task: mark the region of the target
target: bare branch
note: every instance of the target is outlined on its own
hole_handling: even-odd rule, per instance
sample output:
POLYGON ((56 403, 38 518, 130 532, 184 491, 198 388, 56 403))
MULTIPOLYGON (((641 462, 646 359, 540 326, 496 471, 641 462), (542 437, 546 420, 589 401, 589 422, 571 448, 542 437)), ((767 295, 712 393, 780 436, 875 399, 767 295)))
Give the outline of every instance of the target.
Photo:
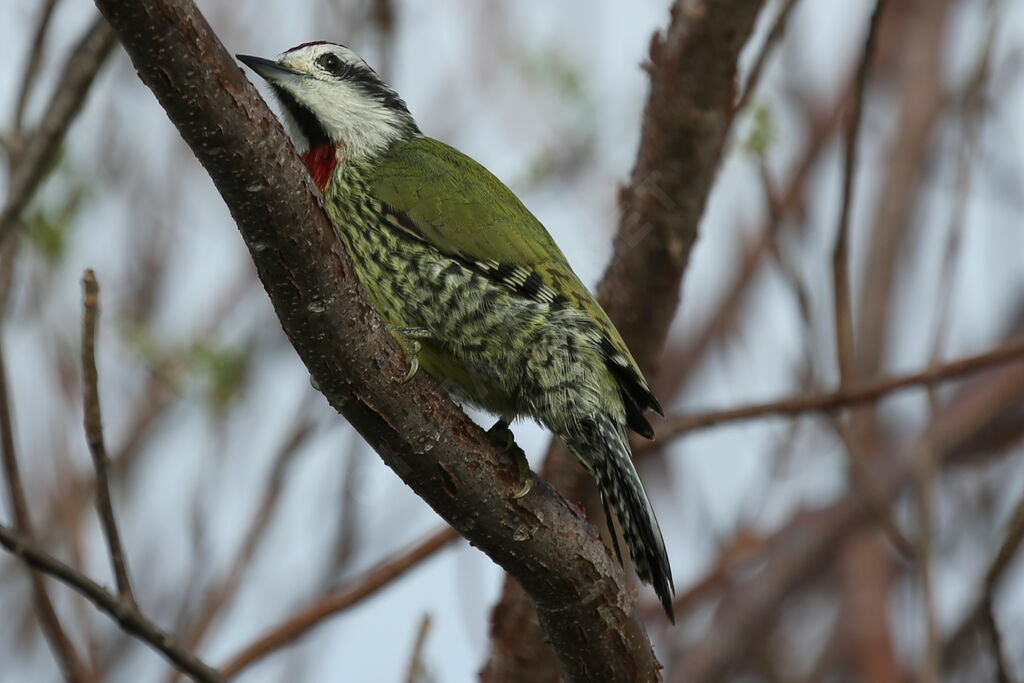
MULTIPOLYGON (((33 606, 42 632, 66 680, 76 682, 86 682, 92 678, 85 663, 76 650, 66 633, 54 608, 42 576, 35 572, 30 572, 33 606)), ((11 505, 15 529, 26 537, 32 537, 32 526, 26 498, 20 475, 14 440, 3 349, 0 345, 0 457, 11 505)), ((0 250, 4 255, 5 268, 3 286, 0 300, 5 301, 11 272, 11 259, 13 255, 13 241, 7 248, 0 241, 0 250)))
POLYGON ((980 627, 988 634, 997 671, 997 677, 1000 683, 1007 683, 1011 681, 1002 651, 1000 634, 993 612, 994 596, 1002 577, 1024 541, 1024 495, 1018 501, 1016 508, 1008 523, 1005 537, 986 572, 981 595, 973 609, 946 643, 943 658, 947 665, 954 660, 967 643, 969 638, 980 627))
POLYGON ((810 412, 829 412, 874 401, 896 391, 955 379, 1005 363, 1018 362, 1024 358, 1024 339, 1016 339, 988 351, 936 366, 914 373, 886 378, 816 396, 799 395, 769 402, 722 410, 667 418, 658 430, 657 439, 662 442, 686 433, 735 421, 767 417, 795 416, 810 412))
POLYGON ((13 134, 17 139, 22 135, 23 119, 28 100, 35 83, 45 45, 47 34, 56 4, 56 0, 45 0, 40 10, 34 34, 31 40, 29 53, 18 90, 13 122, 13 134))
POLYGON ((125 556, 112 505, 108 477, 109 460, 106 449, 103 433, 95 350, 99 287, 93 271, 87 268, 82 280, 83 292, 82 355, 84 427, 93 462, 96 478, 96 507, 107 543, 113 571, 120 596, 127 601, 134 603, 125 556))
POLYGON ((676 2, 672 7, 669 29, 652 37, 647 68, 651 76, 651 90, 645 109, 637 158, 628 186, 620 191, 621 218, 612 258, 598 288, 600 302, 615 323, 641 367, 651 368, 660 351, 679 302, 681 281, 707 197, 716 174, 732 116, 735 93, 736 61, 754 26, 763 0, 729 0, 716 2, 676 2))
POLYGON ((424 679, 423 650, 432 622, 429 614, 424 614, 421 620, 410 656, 406 679, 406 683, 416 683, 424 679))
MULTIPOLYGON (((744 580, 735 582, 727 599, 743 607, 716 620, 707 630, 707 634, 696 646, 673 661, 673 672, 677 679, 693 683, 701 683, 722 680, 724 672, 746 657, 750 643, 776 612, 778 605, 802 583, 832 563, 849 535, 871 519, 869 511, 862 503, 856 493, 851 493, 827 509, 802 516, 783 533, 776 535, 759 559, 751 563, 764 567, 744 580)), ((963 453, 963 446, 988 429, 1004 408, 1020 401, 1024 385, 1024 368, 1005 373, 1005 381, 994 383, 936 423, 903 457, 874 458, 881 463, 873 479, 888 500, 896 496, 912 479, 912 464, 922 448, 933 448, 937 464, 947 462, 963 453)))
POLYGON ((244 648, 232 658, 222 669, 225 676, 232 678, 257 661, 299 638, 326 619, 358 603, 412 568, 459 536, 453 528, 445 527, 411 548, 383 562, 349 584, 328 594, 290 617, 244 648))
POLYGON ((654 382, 655 392, 664 400, 676 395, 686 383, 714 342, 726 334, 732 327, 746 295, 755 282, 764 258, 769 254, 786 219, 799 212, 804 191, 808 181, 840 122, 851 88, 847 87, 824 110, 813 117, 810 123, 810 138, 799 158, 787 175, 789 179, 783 189, 778 192, 774 206, 748 249, 735 278, 725 292, 711 317, 692 338, 683 350, 661 359, 661 366, 654 382))
POLYGON ((835 330, 837 349, 837 359, 842 387, 853 381, 854 354, 853 321, 849 276, 848 254, 850 209, 852 201, 854 177, 857 166, 857 155, 863 106, 870 63, 874 54, 881 17, 886 5, 886 0, 877 0, 871 17, 855 80, 855 93, 848 119, 844 144, 844 160, 842 196, 837 232, 832 258, 833 288, 835 308, 835 330))
POLYGON ((866 271, 863 275, 857 323, 856 376, 862 381, 878 373, 885 350, 885 335, 894 298, 892 294, 899 270, 899 257, 911 231, 911 213, 915 205, 932 130, 941 113, 946 96, 941 77, 942 49, 950 0, 937 0, 929 4, 905 3, 911 30, 906 37, 905 64, 897 87, 902 94, 898 124, 886 154, 885 174, 871 224, 872 228, 868 246, 866 271))
POLYGON ((137 609, 134 603, 112 594, 80 572, 51 556, 26 537, 0 524, 0 542, 10 553, 19 558, 34 569, 52 576, 73 589, 117 621, 123 630, 156 649, 182 671, 202 683, 223 683, 224 677, 203 662, 191 652, 179 645, 171 635, 158 627, 137 609))
POLYGON ((737 100, 734 109, 735 113, 742 112, 757 89, 765 64, 785 33, 789 18, 798 0, 785 0, 785 4, 780 9, 761 49, 756 58, 745 83, 741 94, 737 100))
POLYGON ((1018 502, 1015 512, 1010 521, 1005 538, 986 574, 984 585, 983 610, 983 621, 992 643, 993 656, 996 662, 999 683, 1011 683, 1001 644, 1001 636, 993 613, 994 597, 998 584, 1011 560, 1015 556, 1024 540, 1024 496, 1018 502))
POLYGON ((62 77, 55 87, 43 120, 19 152, 17 167, 12 169, 8 189, 8 195, 0 214, 0 242, 4 241, 16 224, 42 180, 46 175, 71 122, 80 110, 95 77, 115 43, 114 33, 103 19, 98 18, 71 51, 61 71, 62 77))
POLYGON ((232 599, 241 585, 244 574, 265 534, 281 496, 286 469, 300 451, 300 447, 313 431, 314 424, 309 420, 297 418, 293 429, 280 448, 264 493, 241 544, 225 575, 207 594, 198 615, 189 629, 185 643, 194 650, 202 640, 217 615, 232 599))

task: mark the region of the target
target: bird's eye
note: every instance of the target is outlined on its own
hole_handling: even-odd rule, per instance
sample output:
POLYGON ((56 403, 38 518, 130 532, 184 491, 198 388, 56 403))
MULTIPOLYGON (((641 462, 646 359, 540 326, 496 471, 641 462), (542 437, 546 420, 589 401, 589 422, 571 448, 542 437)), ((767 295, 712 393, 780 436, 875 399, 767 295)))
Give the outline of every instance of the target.
POLYGON ((327 52, 317 58, 316 63, 322 68, 329 73, 336 76, 342 76, 346 70, 346 65, 335 53, 327 52))

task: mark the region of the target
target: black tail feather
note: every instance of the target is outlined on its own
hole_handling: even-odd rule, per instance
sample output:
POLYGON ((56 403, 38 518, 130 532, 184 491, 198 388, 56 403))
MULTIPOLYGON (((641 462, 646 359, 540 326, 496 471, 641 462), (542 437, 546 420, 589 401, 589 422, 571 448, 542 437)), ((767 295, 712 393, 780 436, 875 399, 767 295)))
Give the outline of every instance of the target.
POLYGON ((606 496, 602 493, 600 496, 608 530, 616 556, 620 566, 624 566, 623 559, 618 541, 614 523, 608 504, 606 496))
MULTIPOLYGON (((578 438, 566 439, 570 448, 596 477, 606 516, 609 516, 609 505, 614 511, 638 576, 645 583, 653 586, 670 620, 674 623, 672 600, 674 589, 670 566, 659 526, 645 491, 634 467, 624 427, 607 415, 599 415, 583 420, 578 438)), ((610 531, 617 555, 621 558, 614 530, 609 518, 610 531)))

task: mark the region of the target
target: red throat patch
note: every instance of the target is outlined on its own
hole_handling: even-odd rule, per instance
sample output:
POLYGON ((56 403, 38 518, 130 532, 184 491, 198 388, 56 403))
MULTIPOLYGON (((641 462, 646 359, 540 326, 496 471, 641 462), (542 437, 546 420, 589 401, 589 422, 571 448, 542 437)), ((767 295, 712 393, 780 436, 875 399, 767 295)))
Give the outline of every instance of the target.
POLYGON ((323 192, 330 177, 337 163, 337 151, 335 146, 331 144, 323 144, 311 148, 302 154, 301 157, 319 190, 323 192))

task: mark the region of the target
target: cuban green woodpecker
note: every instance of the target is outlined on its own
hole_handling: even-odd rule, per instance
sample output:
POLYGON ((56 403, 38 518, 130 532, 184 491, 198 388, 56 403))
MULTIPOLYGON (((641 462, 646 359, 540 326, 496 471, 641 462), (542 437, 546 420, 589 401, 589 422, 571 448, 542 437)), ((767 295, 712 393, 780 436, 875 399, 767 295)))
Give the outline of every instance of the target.
POLYGON ((268 82, 281 103, 284 122, 323 197, 325 206, 370 301, 410 356, 410 375, 418 365, 463 400, 498 415, 506 423, 518 416, 531 416, 556 434, 596 479, 607 513, 609 504, 614 511, 640 580, 653 586, 671 620, 671 570, 656 517, 632 462, 627 427, 650 439, 654 433, 643 414, 646 409, 662 411, 619 333, 574 272, 545 228, 501 181, 472 159, 440 141, 424 136, 401 98, 356 53, 340 45, 314 41, 288 50, 272 60, 239 55, 239 59, 268 82))

